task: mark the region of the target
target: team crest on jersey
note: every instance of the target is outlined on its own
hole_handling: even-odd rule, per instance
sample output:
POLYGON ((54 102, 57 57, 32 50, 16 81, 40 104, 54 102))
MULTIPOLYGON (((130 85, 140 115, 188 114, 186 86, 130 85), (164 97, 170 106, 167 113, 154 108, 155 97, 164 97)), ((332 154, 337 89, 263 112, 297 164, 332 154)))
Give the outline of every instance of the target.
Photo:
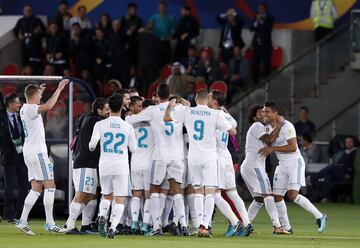
POLYGON ((53 164, 51 163, 49 163, 48 166, 49 171, 52 172, 53 172, 53 164))
POLYGON ((292 135, 296 134, 295 133, 293 129, 289 129, 288 134, 292 136, 292 135))

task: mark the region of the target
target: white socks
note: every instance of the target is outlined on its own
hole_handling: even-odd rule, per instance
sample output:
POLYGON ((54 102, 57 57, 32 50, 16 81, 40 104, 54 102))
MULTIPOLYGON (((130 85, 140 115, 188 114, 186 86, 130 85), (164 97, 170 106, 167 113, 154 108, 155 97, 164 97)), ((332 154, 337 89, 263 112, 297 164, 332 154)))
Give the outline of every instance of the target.
POLYGON ((44 190, 43 202, 45 210, 46 219, 46 223, 50 225, 54 225, 55 223, 53 216, 54 197, 55 195, 55 188, 48 188, 44 190))
POLYGON ((151 215, 150 212, 150 199, 146 199, 144 203, 144 209, 143 214, 144 212, 143 219, 143 223, 150 224, 151 215))
POLYGON ((209 223, 211 222, 214 209, 215 199, 215 198, 214 194, 207 194, 205 195, 204 206, 204 218, 203 222, 206 229, 207 228, 209 227, 209 223))
POLYGON ((274 197, 272 196, 266 196, 265 198, 264 196, 264 201, 265 207, 270 218, 272 222, 273 226, 277 227, 281 227, 281 226, 277 209, 274 201, 274 197))
POLYGON ((198 228, 200 225, 204 225, 204 215, 203 217, 204 211, 204 195, 202 194, 195 194, 194 201, 194 207, 195 209, 197 226, 194 227, 198 228))
MULTIPOLYGON (((184 199, 182 195, 181 194, 177 194, 173 196, 174 216, 175 215, 177 220, 183 228, 184 225, 186 227, 187 225, 185 215, 185 210, 184 199)), ((174 223, 177 224, 177 222, 174 223)))
POLYGON ((99 216, 101 216, 105 218, 106 219, 108 218, 108 214, 110 206, 112 202, 113 201, 108 200, 104 198, 103 198, 100 203, 99 208, 99 216))
POLYGON ((195 199, 195 194, 190 194, 186 196, 185 196, 187 203, 188 208, 189 206, 189 211, 193 227, 197 227, 199 226, 197 221, 197 217, 196 214, 194 201, 195 199))
MULTIPOLYGON (((169 225, 169 218, 171 211, 173 208, 173 196, 167 196, 165 200, 164 210, 162 214, 162 223, 164 227, 168 225, 169 225)), ((162 201, 163 194, 160 194, 160 201, 162 201)))
POLYGON ((20 220, 22 223, 27 224, 28 218, 28 216, 32 208, 36 202, 40 195, 40 193, 32 190, 30 190, 26 198, 25 199, 23 208, 22 213, 20 220))
POLYGON ((217 207, 221 212, 230 222, 232 226, 236 226, 239 221, 238 219, 232 210, 230 206, 222 197, 220 192, 217 192, 215 195, 215 204, 217 207))
POLYGON ((134 222, 138 222, 139 214, 140 210, 141 200, 139 197, 133 197, 131 201, 131 211, 132 219, 134 222))
POLYGON ((70 210, 68 219, 66 223, 68 231, 69 230, 74 229, 76 225, 76 221, 79 216, 81 213, 82 209, 84 205, 82 203, 78 203, 73 200, 70 205, 70 210))
POLYGON ((310 213, 317 219, 321 218, 323 215, 307 198, 299 194, 298 194, 294 201, 294 202, 310 213))
POLYGON ((160 202, 160 197, 159 193, 152 193, 150 196, 150 211, 153 221, 153 229, 156 230, 160 229, 162 218, 161 219, 162 210, 160 202))
POLYGON ((112 213, 111 220, 112 220, 110 229, 111 229, 115 230, 117 226, 120 222, 120 220, 123 215, 125 207, 124 204, 121 204, 115 203, 113 209, 112 208, 112 213))
POLYGON ((241 218, 244 225, 245 226, 246 226, 251 223, 250 222, 247 210, 243 200, 240 197, 236 191, 227 191, 226 193, 235 206, 241 218))
POLYGON ((279 202, 275 202, 275 203, 278 213, 281 224, 286 230, 290 230, 291 228, 290 222, 289 221, 287 212, 287 208, 284 200, 283 200, 279 202))
POLYGON ((91 224, 92 220, 96 210, 97 204, 97 199, 92 199, 94 200, 89 201, 84 207, 82 211, 82 226, 87 226, 91 224))
POLYGON ((253 200, 248 209, 248 214, 250 222, 253 222, 259 211, 264 204, 265 203, 260 203, 254 200, 253 200))

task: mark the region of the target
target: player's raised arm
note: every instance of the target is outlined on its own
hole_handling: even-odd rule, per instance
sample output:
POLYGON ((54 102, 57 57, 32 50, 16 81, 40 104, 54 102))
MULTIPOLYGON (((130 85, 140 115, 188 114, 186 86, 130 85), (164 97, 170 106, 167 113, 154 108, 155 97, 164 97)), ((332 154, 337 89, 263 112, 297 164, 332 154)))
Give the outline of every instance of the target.
POLYGON ((284 118, 282 116, 278 116, 278 123, 271 133, 263 135, 260 139, 261 140, 266 144, 269 146, 276 140, 280 133, 281 127, 282 127, 284 122, 284 118))
POLYGON ((171 112, 174 107, 176 104, 176 99, 174 99, 170 101, 165 111, 164 118, 162 119, 166 122, 174 121, 173 120, 171 116, 171 112))
POLYGON ((99 125, 97 122, 94 127, 91 139, 89 143, 89 149, 90 151, 94 151, 96 148, 98 141, 99 143, 100 137, 100 130, 99 125))
POLYGON ((223 111, 219 111, 217 122, 217 129, 218 129, 223 132, 227 132, 230 134, 228 135, 235 136, 237 133, 236 128, 234 128, 230 122, 226 119, 225 114, 223 111))
MULTIPOLYGON (((38 111, 38 113, 45 113, 52 109, 58 100, 59 96, 62 91, 69 82, 69 80, 68 79, 64 79, 59 83, 58 87, 52 96, 48 100, 45 104, 39 106, 38 111)), ((45 90, 45 86, 43 83, 40 87, 41 94, 45 90)))
POLYGON ((153 117, 152 113, 152 109, 150 105, 149 107, 137 114, 133 115, 128 115, 125 119, 125 121, 129 123, 129 124, 133 124, 145 121, 149 122, 151 121, 153 117))

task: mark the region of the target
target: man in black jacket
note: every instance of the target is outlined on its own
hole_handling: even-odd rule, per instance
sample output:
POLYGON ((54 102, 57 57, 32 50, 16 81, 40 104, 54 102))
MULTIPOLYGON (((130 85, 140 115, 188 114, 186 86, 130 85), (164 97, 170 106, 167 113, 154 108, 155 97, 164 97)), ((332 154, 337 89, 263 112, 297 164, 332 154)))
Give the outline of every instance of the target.
POLYGON ((270 75, 271 71, 271 64, 272 44, 272 40, 271 35, 274 22, 274 17, 268 13, 268 6, 265 2, 259 5, 259 11, 255 18, 253 25, 250 29, 254 32, 252 43, 252 46, 254 50, 254 81, 257 82, 259 81, 259 72, 260 64, 262 64, 264 68, 264 76, 270 75))
POLYGON ((109 106, 107 100, 102 98, 97 98, 92 105, 92 112, 84 114, 79 123, 78 134, 75 151, 73 166, 73 180, 75 187, 75 196, 70 206, 69 213, 69 217, 66 223, 66 228, 68 229, 67 234, 79 234, 79 232, 75 225, 78 216, 82 213, 82 226, 80 232, 84 234, 92 233, 90 225, 93 216, 97 205, 96 194, 98 183, 98 166, 100 154, 100 146, 98 145, 95 151, 91 152, 89 149, 89 144, 95 123, 109 116, 109 106))
POLYGON ((4 167, 5 187, 4 212, 4 219, 8 220, 9 223, 14 223, 16 218, 20 217, 25 198, 30 188, 30 185, 28 181, 27 168, 24 162, 22 150, 22 146, 25 138, 23 126, 20 117, 18 113, 21 106, 19 98, 16 94, 12 93, 5 98, 5 104, 3 104, 2 95, 0 100, 3 106, 0 115, 0 141, 1 163, 4 167), (18 194, 14 194, 16 190, 18 194))
POLYGON ((233 48, 237 46, 238 47, 243 48, 245 44, 242 38, 242 34, 243 22, 242 18, 236 13, 234 9, 227 9, 227 12, 216 17, 216 20, 222 27, 219 46, 221 50, 222 54, 222 61, 227 64, 231 58, 233 54, 233 48))

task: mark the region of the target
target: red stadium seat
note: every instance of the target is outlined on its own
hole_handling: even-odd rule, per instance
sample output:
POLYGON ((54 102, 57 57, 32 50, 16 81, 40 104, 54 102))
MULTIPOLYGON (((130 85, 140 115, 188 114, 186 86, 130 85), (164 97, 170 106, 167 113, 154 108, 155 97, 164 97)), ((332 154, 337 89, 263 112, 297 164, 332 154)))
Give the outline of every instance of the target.
POLYGON ((271 65, 272 68, 275 69, 276 69, 282 66, 283 58, 283 51, 281 47, 275 46, 274 46, 272 50, 271 65))
POLYGON ((112 91, 117 90, 122 88, 122 86, 121 82, 115 79, 111 79, 105 84, 104 91, 104 96, 107 97, 108 97, 114 93, 114 92, 112 91), (116 89, 114 88, 113 90, 112 85, 115 83, 117 85, 116 89))
POLYGON ((160 75, 160 79, 165 80, 172 74, 172 66, 169 64, 165 65, 164 65, 161 71, 160 75))
POLYGON ((201 55, 202 52, 206 51, 208 53, 209 57, 213 57, 214 55, 214 51, 212 47, 208 46, 205 46, 201 47, 199 51, 199 55, 201 55))
POLYGON ((207 90, 208 88, 207 84, 205 82, 199 81, 200 82, 196 82, 196 92, 197 92, 204 89, 207 90))
POLYGON ((225 94, 223 95, 227 95, 228 89, 228 87, 225 82, 221 81, 216 81, 212 83, 210 87, 210 91, 215 89, 218 90, 219 90, 225 94))
POLYGON ((48 121, 53 118, 54 114, 54 112, 58 109, 66 109, 66 105, 65 102, 61 101, 58 101, 55 105, 51 110, 47 112, 46 118, 47 120, 48 121))
POLYGON ((224 80, 227 76, 228 72, 228 68, 226 64, 222 62, 220 62, 219 66, 219 70, 222 77, 224 80))
POLYGON ((147 93, 146 98, 148 99, 152 99, 152 96, 153 94, 156 90, 159 84, 156 80, 155 82, 151 83, 147 91, 147 93))
POLYGON ((2 93, 3 96, 5 97, 10 94, 12 93, 16 93, 17 89, 16 86, 11 85, 11 86, 9 85, 5 85, 7 86, 4 86, 0 89, 2 93))
POLYGON ((249 62, 251 64, 255 63, 254 62, 254 58, 253 49, 250 47, 246 49, 245 52, 245 57, 249 62))
POLYGON ((16 63, 12 63, 7 65, 6 65, 4 69, 3 70, 3 75, 18 75, 19 73, 19 67, 16 63))
POLYGON ((84 103, 81 101, 75 101, 73 104, 73 117, 75 118, 79 116, 85 112, 85 110, 84 103))

